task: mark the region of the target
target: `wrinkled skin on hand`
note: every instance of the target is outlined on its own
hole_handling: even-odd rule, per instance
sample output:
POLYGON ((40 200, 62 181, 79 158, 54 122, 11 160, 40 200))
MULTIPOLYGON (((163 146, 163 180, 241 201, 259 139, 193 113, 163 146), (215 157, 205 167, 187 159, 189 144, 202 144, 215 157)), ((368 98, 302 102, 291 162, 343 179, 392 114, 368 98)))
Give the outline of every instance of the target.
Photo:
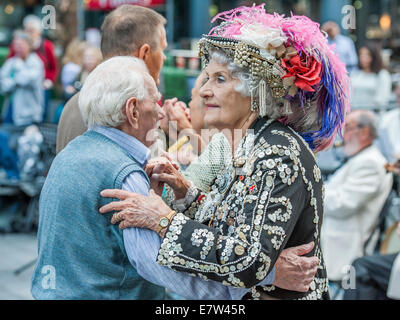
MULTIPOLYGON (((127 191, 116 189, 111 190, 107 189, 101 192, 102 197, 119 199, 121 201, 112 202, 100 208, 99 212, 103 214, 113 211, 118 211, 121 222, 119 226, 122 230, 129 227, 138 227, 152 230, 157 232, 159 227, 159 222, 161 218, 167 216, 172 211, 164 202, 161 197, 156 194, 153 190, 150 190, 149 196, 145 196, 127 191)), ((110 223, 114 224, 118 223, 114 215, 110 223)))
POLYGON ((192 129, 190 117, 190 112, 185 103, 180 101, 176 98, 171 99, 166 99, 162 108, 167 116, 161 121, 161 128, 165 133, 169 134, 170 125, 172 125, 172 130, 178 133, 186 129, 192 129), (176 124, 173 123, 176 122, 176 124))
POLYGON ((275 278, 274 285, 280 288, 293 291, 304 292, 308 291, 311 283, 314 279, 318 266, 320 260, 316 257, 301 257, 304 255, 312 251, 314 244, 312 241, 311 243, 304 245, 283 250, 275 264, 275 278))

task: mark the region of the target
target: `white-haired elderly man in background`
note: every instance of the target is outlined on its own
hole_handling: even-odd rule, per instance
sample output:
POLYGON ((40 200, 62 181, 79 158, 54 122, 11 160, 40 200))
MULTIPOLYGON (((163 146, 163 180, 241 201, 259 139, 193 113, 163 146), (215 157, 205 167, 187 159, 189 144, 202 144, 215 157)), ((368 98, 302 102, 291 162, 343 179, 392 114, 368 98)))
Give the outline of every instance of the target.
POLYGON ((377 136, 375 117, 372 112, 364 110, 357 110, 347 116, 343 135, 344 145, 344 152, 347 157, 347 162, 325 183, 324 220, 321 235, 322 246, 329 280, 339 281, 348 273, 348 268, 355 259, 362 256, 366 253, 371 253, 371 249, 375 246, 377 238, 373 237, 368 243, 368 249, 364 247, 378 221, 379 215, 391 190, 393 178, 391 174, 386 172, 385 166, 386 161, 382 154, 373 144, 377 136))

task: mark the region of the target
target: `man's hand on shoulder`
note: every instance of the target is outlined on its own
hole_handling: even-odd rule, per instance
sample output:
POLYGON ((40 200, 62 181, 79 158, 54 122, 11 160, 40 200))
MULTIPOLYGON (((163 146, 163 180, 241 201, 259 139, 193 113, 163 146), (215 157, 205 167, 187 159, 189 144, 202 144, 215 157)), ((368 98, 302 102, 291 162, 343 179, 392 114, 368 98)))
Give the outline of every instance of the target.
POLYGON ((311 283, 314 279, 320 260, 316 257, 304 257, 302 256, 312 251, 314 247, 314 243, 312 241, 311 243, 296 247, 286 249, 282 251, 275 265, 275 280, 273 284, 277 287, 288 290, 302 292, 308 292, 311 283))

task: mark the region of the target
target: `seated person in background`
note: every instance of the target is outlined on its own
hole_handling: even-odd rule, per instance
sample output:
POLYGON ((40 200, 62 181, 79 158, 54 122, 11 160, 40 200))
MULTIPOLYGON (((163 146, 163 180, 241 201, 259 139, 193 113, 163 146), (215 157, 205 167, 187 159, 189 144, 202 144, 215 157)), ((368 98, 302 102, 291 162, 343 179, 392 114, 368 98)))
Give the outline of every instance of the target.
MULTIPOLYGON (((356 282, 354 287, 345 290, 344 296, 344 300, 377 300, 400 299, 400 254, 398 253, 384 255, 380 254, 376 254, 359 258, 354 261, 352 265, 355 269, 356 282)), ((397 228, 397 234, 400 238, 400 221, 397 228)))
MULTIPOLYGON (((392 174, 385 171, 386 160, 377 148, 373 145, 376 135, 375 115, 371 112, 358 110, 349 114, 346 121, 343 135, 344 143, 344 153, 348 157, 347 161, 325 184, 324 218, 321 236, 322 246, 327 267, 328 279, 335 281, 341 280, 344 274, 343 268, 350 265, 355 259, 364 255, 364 244, 369 237, 378 219, 379 215, 392 188, 392 174)), ((375 239, 370 244, 374 247, 375 239)))
POLYGON ((43 117, 44 97, 43 93, 44 71, 43 63, 37 55, 32 49, 33 44, 31 38, 27 33, 20 31, 16 31, 13 38, 12 46, 14 50, 14 56, 8 59, 4 64, 0 71, 0 92, 10 96, 10 102, 4 122, 13 124, 19 126, 25 126, 37 122, 41 122, 43 117))

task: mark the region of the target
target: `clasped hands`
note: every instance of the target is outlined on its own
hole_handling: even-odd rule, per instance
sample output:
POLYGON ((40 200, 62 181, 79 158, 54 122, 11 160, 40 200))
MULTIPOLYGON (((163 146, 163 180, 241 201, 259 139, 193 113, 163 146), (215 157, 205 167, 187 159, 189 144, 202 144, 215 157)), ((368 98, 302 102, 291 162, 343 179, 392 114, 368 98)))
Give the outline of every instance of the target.
POLYGON ((180 199, 185 197, 190 184, 178 170, 178 165, 173 162, 166 152, 162 157, 156 158, 149 161, 145 168, 145 172, 149 176, 151 189, 148 196, 133 193, 128 191, 115 189, 113 190, 104 190, 100 193, 102 197, 119 199, 121 201, 112 202, 100 208, 100 213, 116 212, 111 219, 111 223, 115 224, 120 222, 119 228, 124 229, 130 227, 135 227, 146 228, 155 231, 159 229, 159 222, 162 217, 166 217, 172 210, 161 198, 164 185, 166 183, 173 189, 176 199, 180 199))

